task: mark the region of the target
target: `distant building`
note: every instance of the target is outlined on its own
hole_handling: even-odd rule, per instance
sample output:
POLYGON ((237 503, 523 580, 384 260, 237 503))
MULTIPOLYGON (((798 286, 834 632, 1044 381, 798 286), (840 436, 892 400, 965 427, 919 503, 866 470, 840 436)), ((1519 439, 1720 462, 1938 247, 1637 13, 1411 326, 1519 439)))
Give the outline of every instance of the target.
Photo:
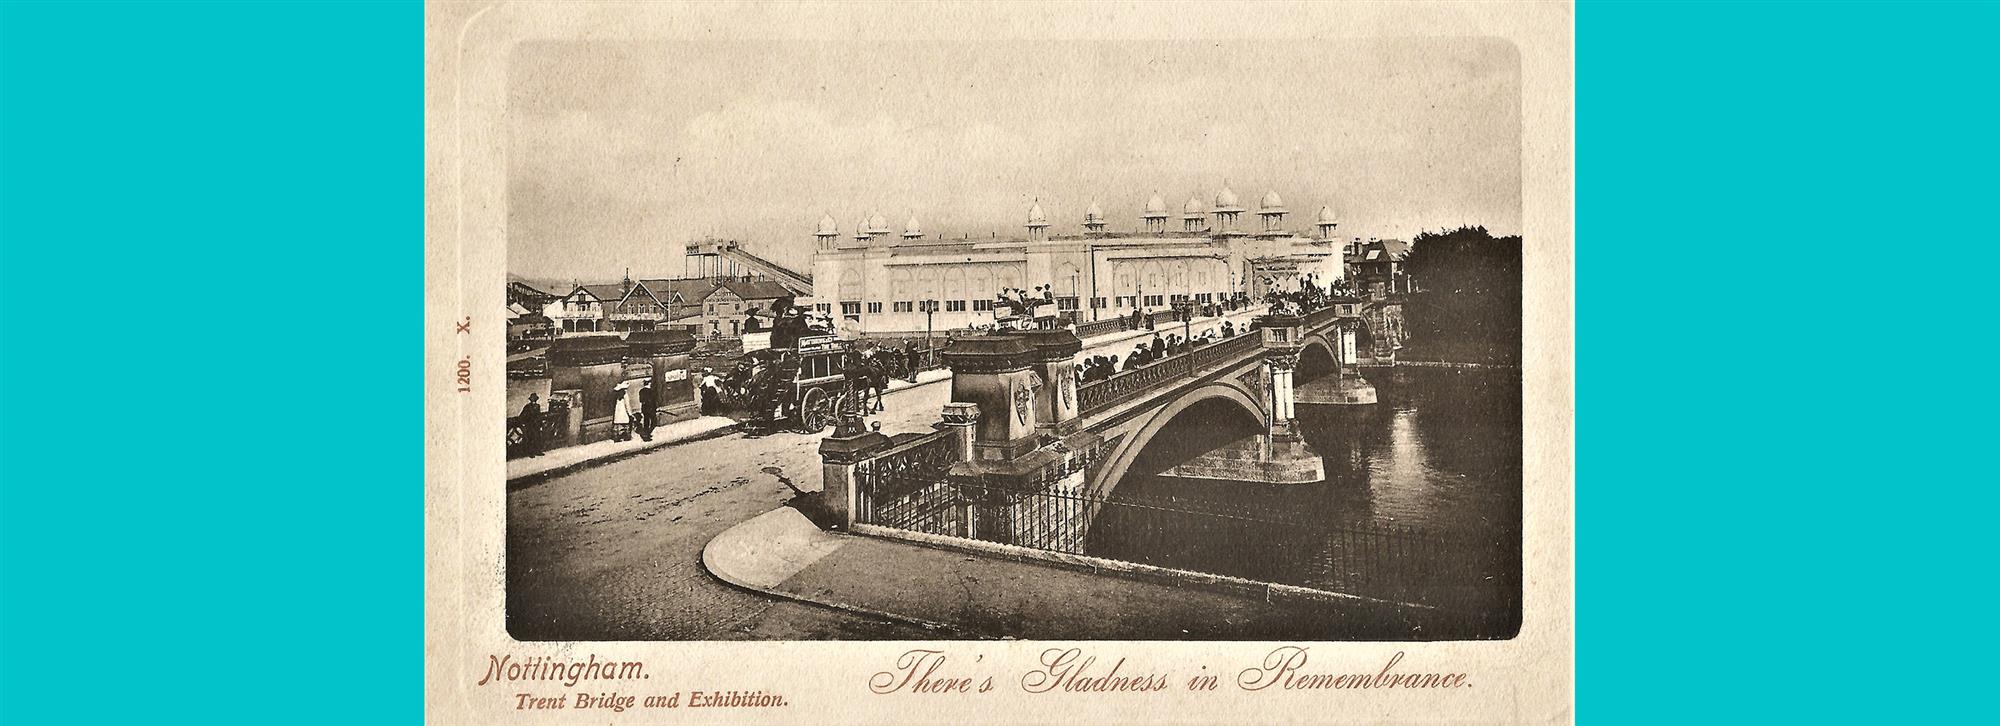
POLYGON ((614 304, 623 296, 623 292, 614 286, 592 285, 576 285, 569 293, 551 302, 543 308, 543 314, 551 320, 556 330, 566 334, 608 331, 607 304, 614 304), (612 293, 608 302, 605 296, 606 291, 612 293))
POLYGON ((519 302, 510 302, 504 311, 507 327, 507 338, 509 342, 516 342, 544 340, 554 336, 552 321, 540 311, 529 307, 519 302))
POLYGON ((1342 249, 1332 235, 1337 224, 1329 207, 1321 210, 1314 235, 1299 235, 1285 228, 1286 207, 1275 191, 1265 195, 1255 211, 1260 223, 1248 225, 1238 219, 1246 210, 1226 184, 1210 210, 1195 196, 1182 207, 1180 230, 1168 231, 1169 214, 1165 202, 1155 194, 1140 215, 1142 230, 1125 232, 1109 231, 1107 219, 1095 201, 1084 211, 1080 233, 1051 234, 1051 224, 1039 201, 1028 210, 1025 238, 928 239, 914 216, 896 240, 880 213, 861 221, 851 237, 843 238, 830 213, 818 223, 813 269, 814 303, 849 333, 904 333, 978 326, 993 323, 992 303, 1000 289, 1051 285, 1061 314, 1082 322, 1166 308, 1178 300, 1214 303, 1237 291, 1261 297, 1269 278, 1289 286, 1300 275, 1313 274, 1323 285, 1344 275, 1342 249), (926 321, 926 301, 936 302, 935 316, 926 321))
POLYGON ((1358 336, 1358 346, 1362 355, 1384 358, 1391 356, 1406 337, 1402 295, 1414 291, 1414 282, 1403 268, 1403 261, 1411 246, 1406 241, 1371 239, 1365 242, 1356 238, 1347 243, 1346 255, 1348 272, 1357 295, 1362 301, 1360 315, 1368 325, 1358 336))
POLYGON ((642 280, 641 284, 652 290, 655 297, 673 301, 671 305, 662 304, 672 310, 672 317, 666 321, 669 325, 688 328, 700 336, 739 336, 751 310, 756 310, 766 318, 764 325, 768 329, 773 302, 793 295, 782 284, 764 277, 736 277, 732 278, 694 278, 642 280))

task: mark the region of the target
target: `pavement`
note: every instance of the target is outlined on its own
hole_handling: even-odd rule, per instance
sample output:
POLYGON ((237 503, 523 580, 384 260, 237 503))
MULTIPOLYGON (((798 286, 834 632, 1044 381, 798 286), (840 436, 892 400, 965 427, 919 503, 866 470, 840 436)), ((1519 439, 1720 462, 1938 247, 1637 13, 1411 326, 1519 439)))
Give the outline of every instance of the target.
MULTIPOLYGON (((722 416, 703 416, 656 427, 651 441, 644 441, 635 436, 626 441, 605 440, 591 443, 548 450, 539 456, 515 458, 507 461, 506 478, 510 485, 518 485, 596 465, 619 460, 661 447, 703 440, 727 434, 735 430, 736 420, 722 416)), ((1124 331, 1086 338, 1081 355, 1123 355, 1128 352, 1120 345, 1139 338, 1150 339, 1155 332, 1164 334, 1180 332, 1180 324, 1163 324, 1156 330, 1124 331)), ((1264 309, 1259 306, 1243 309, 1220 317, 1198 318, 1189 325, 1195 335, 1227 318, 1238 321, 1239 326, 1264 309)), ((891 380, 888 392, 950 380, 950 371, 942 369, 919 372, 916 381, 891 380)))
MULTIPOLYGON (((510 484, 539 479, 602 463, 606 463, 662 447, 712 438, 735 431, 737 420, 723 416, 702 416, 697 418, 667 424, 654 429, 652 441, 644 441, 635 436, 626 441, 604 440, 587 444, 551 449, 540 456, 515 458, 507 461, 507 480, 510 484)), ((939 369, 919 373, 916 381, 891 380, 888 393, 950 379, 950 371, 939 369)))
POLYGON ((786 506, 736 525, 713 538, 702 551, 702 564, 712 575, 735 586, 769 595, 904 623, 944 637, 1001 639, 1330 640, 1362 639, 1407 640, 1449 636, 1451 626, 1433 614, 1366 600, 1272 598, 1270 593, 1098 572, 1086 567, 971 552, 880 537, 843 534, 821 530, 794 506, 786 506))

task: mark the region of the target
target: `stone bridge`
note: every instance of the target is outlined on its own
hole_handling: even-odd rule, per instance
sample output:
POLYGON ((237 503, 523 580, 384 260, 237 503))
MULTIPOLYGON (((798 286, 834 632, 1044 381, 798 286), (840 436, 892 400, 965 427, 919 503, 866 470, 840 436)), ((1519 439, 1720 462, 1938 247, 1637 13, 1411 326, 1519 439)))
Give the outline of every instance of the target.
POLYGON ((1374 393, 1355 372, 1355 335, 1362 322, 1327 308, 1305 315, 1263 314, 1245 334, 1196 347, 1101 381, 1078 385, 1073 370, 1082 342, 1065 330, 1019 331, 960 338, 943 354, 952 371, 952 396, 934 433, 889 435, 865 430, 853 421, 822 442, 826 499, 837 526, 876 525, 1075 552, 1095 512, 1153 444, 1173 445, 1196 439, 1183 416, 1196 409, 1234 421, 1239 438, 1213 442, 1164 474, 1183 477, 1297 483, 1322 481, 1324 464, 1299 436, 1294 421, 1297 402, 1374 403, 1374 393), (1053 495, 1082 503, 1052 522, 1027 523, 995 502, 1053 495), (1302 394, 1296 382, 1329 377, 1302 394), (1012 533, 997 537, 996 525, 1012 533))

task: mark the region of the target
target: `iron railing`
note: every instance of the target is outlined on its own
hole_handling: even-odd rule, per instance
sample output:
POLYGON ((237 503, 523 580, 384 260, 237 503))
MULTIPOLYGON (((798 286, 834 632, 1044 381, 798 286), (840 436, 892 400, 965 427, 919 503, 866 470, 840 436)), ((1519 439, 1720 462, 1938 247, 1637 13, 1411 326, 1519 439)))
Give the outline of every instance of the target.
POLYGON ((1155 390, 1161 384, 1182 376, 1191 377, 1201 371, 1219 364, 1232 362, 1257 350, 1261 344, 1257 335, 1244 334, 1197 346, 1183 352, 1153 361, 1133 370, 1123 371, 1103 380, 1083 385, 1077 389, 1080 412, 1087 414, 1130 400, 1144 393, 1155 390))
POLYGON ((1406 602, 1448 605, 1463 601, 1466 588, 1487 588, 1518 576, 1493 555, 1506 549, 1503 543, 1429 533, 1373 523, 1336 524, 1314 517, 1215 501, 1093 496, 1077 471, 1043 471, 1040 487, 1016 488, 947 481, 943 475, 861 479, 862 502, 858 521, 889 528, 1208 574, 1293 585, 1406 602), (884 484, 895 496, 870 488, 884 484))
POLYGON ((937 503, 925 498, 925 492, 941 485, 950 467, 962 458, 957 438, 944 431, 937 431, 896 446, 875 457, 858 463, 855 474, 855 517, 857 522, 907 528, 918 526, 936 514, 930 509, 937 503))

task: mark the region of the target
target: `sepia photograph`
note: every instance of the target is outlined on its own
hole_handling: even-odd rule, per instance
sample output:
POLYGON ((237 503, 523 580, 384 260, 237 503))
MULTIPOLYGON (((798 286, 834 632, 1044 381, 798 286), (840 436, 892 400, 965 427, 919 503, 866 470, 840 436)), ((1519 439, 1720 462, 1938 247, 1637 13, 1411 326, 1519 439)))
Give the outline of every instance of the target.
POLYGON ((1508 39, 1468 36, 1289 40, 693 41, 550 39, 515 44, 505 67, 506 368, 505 472, 504 614, 517 641, 930 640, 944 639, 1447 641, 1512 639, 1523 622, 1523 106, 1520 53, 1508 39))

